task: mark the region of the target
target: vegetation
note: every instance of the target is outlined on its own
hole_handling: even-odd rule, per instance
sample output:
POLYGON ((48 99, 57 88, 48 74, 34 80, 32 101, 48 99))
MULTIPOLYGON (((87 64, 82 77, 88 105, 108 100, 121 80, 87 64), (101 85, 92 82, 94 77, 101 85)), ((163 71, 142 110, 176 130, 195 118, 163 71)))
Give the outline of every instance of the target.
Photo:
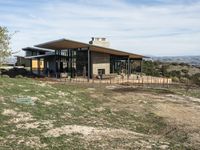
POLYGON ((181 63, 168 63, 153 61, 144 61, 143 64, 143 72, 147 75, 161 77, 168 77, 172 78, 174 82, 188 83, 188 82, 192 84, 200 85, 200 70, 198 67, 187 65, 189 64, 181 63), (197 72, 195 73, 188 71, 192 68, 197 70, 197 72), (175 68, 176 69, 171 69, 171 68, 175 68))
MULTIPOLYGON (((162 104, 165 108, 173 105, 180 109, 180 101, 176 103, 174 98, 170 103, 168 95, 175 93, 167 89, 148 89, 136 88, 109 90, 104 85, 76 84, 64 84, 53 82, 41 81, 21 77, 17 78, 0 78, 0 149, 86 149, 150 149, 148 148, 157 149, 187 149, 194 148, 199 145, 190 145, 189 136, 189 132, 173 122, 168 122, 159 112, 156 108, 162 104), (166 95, 166 97, 162 99, 158 97, 159 95, 162 97, 166 95), (163 100, 168 99, 167 102, 163 100)), ((189 104, 182 109, 186 112, 189 104)), ((169 115, 169 109, 165 115, 169 115)), ((179 93, 183 91, 176 91, 179 93)), ((191 130, 195 132, 196 130, 191 130)))
POLYGON ((8 29, 5 27, 1 27, 0 25, 0 65, 1 67, 4 62, 5 62, 5 58, 11 55, 10 45, 10 41, 11 37, 9 34, 8 29))

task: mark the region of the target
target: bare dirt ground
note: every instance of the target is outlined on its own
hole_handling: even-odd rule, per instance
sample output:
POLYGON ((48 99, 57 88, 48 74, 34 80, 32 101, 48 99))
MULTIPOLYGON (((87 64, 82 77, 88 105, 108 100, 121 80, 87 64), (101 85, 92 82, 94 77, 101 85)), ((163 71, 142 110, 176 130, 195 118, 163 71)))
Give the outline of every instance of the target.
MULTIPOLYGON (((194 148, 199 148, 200 146, 200 99, 183 95, 172 94, 170 93, 163 94, 153 93, 146 91, 147 92, 138 91, 129 87, 130 88, 124 90, 123 87, 121 88, 117 88, 117 93, 112 97, 108 103, 104 103, 103 105, 106 106, 110 106, 114 111, 117 110, 126 110, 126 111, 143 113, 147 112, 147 107, 149 112, 150 111, 163 118, 164 118, 165 122, 171 126, 171 130, 167 131, 164 131, 163 134, 167 133, 168 134, 177 134, 172 130, 180 130, 187 134, 188 138, 188 144, 194 148), (146 106, 149 104, 149 107, 146 106)), ((95 97, 99 97, 96 95, 95 93, 95 97)))

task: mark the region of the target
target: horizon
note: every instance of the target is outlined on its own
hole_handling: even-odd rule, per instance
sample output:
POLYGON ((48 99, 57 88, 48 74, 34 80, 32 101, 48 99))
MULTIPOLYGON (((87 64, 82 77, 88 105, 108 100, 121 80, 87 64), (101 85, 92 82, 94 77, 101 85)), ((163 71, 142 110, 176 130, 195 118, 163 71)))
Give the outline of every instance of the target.
MULTIPOLYGON (((200 55, 200 28, 200 0, 179 0, 175 1, 171 0, 143 0, 139 1, 135 0, 113 0, 103 1, 76 0, 72 1, 56 0, 49 1, 45 0, 40 1, 38 0, 23 1, 17 0, 8 0, 6 1, 0 0, 0 6, 1 12, 0 14, 1 26, 6 26, 12 35, 16 30, 18 32, 12 37, 11 46, 14 51, 18 51, 25 47, 62 38, 66 38, 83 42, 89 42, 90 38, 94 36, 106 37, 111 42, 111 48, 118 49, 129 52, 144 55, 152 55, 156 57, 189 56, 196 56, 200 55)), ((21 51, 18 55, 24 55, 21 51)))

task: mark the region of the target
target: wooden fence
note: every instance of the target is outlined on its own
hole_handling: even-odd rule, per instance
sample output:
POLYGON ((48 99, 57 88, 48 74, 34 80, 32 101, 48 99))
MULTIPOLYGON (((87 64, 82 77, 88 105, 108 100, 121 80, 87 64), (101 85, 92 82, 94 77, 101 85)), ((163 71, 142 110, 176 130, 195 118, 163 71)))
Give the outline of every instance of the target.
POLYGON ((167 85, 172 84, 172 79, 168 78, 157 77, 147 76, 139 76, 133 75, 129 77, 125 76, 121 76, 111 77, 104 79, 95 79, 97 78, 89 79, 81 77, 69 78, 63 78, 59 79, 62 81, 71 82, 90 83, 94 83, 111 84, 121 84, 125 83, 134 84, 154 84, 167 85))

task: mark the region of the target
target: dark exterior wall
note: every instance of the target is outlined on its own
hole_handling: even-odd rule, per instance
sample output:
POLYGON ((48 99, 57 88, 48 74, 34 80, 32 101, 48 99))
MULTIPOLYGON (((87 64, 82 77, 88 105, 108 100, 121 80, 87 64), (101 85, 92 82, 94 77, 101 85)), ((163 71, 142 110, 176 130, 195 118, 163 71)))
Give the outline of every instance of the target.
POLYGON ((83 75, 87 76, 88 64, 88 58, 87 53, 88 55, 87 51, 79 51, 77 52, 76 63, 76 72, 78 76, 85 76, 83 75))

